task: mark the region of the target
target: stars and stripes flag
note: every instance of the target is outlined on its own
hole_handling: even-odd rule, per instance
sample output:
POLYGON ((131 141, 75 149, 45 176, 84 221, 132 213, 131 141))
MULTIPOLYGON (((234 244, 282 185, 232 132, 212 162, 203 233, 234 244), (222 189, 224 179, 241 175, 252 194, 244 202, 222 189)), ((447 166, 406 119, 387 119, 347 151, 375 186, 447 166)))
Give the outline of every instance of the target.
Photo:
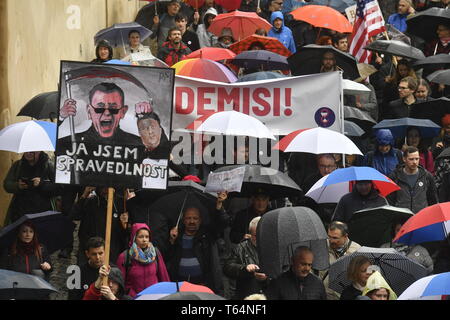
POLYGON ((356 16, 351 37, 350 52, 360 63, 369 63, 372 54, 370 51, 362 49, 369 43, 369 38, 375 36, 380 33, 386 31, 384 20, 382 13, 377 0, 357 0, 356 16))

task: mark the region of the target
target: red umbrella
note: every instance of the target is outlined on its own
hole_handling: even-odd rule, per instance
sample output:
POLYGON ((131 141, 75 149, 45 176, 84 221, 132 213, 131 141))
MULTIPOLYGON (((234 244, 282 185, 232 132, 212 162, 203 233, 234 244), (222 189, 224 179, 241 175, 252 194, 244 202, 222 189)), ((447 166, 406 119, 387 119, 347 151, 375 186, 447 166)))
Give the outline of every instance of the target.
POLYGON ((193 52, 185 57, 185 59, 199 58, 210 59, 208 60, 218 61, 222 60, 233 59, 236 55, 233 51, 223 48, 209 47, 205 47, 200 49, 193 52))
POLYGON ((195 58, 197 59, 190 59, 182 60, 171 67, 175 69, 177 75, 185 76, 215 81, 230 83, 236 82, 237 78, 235 74, 225 66, 217 62, 211 60, 205 59, 195 58))
POLYGON ((249 50, 249 48, 253 43, 258 42, 262 43, 264 46, 264 50, 270 51, 284 56, 288 57, 292 55, 291 51, 286 48, 277 38, 263 36, 252 34, 244 39, 231 45, 229 48, 232 51, 237 54, 241 53, 241 52, 249 50))
POLYGON ((231 11, 239 9, 241 5, 242 0, 215 0, 215 3, 221 6, 228 11, 231 11))
POLYGON ((237 10, 230 13, 220 14, 215 17, 210 26, 207 30, 218 36, 220 36, 223 28, 231 28, 234 38, 240 40, 255 33, 256 29, 263 29, 267 31, 271 29, 272 25, 270 24, 264 19, 260 17, 254 12, 244 12, 237 10))
POLYGON ((293 19, 304 21, 316 27, 325 28, 337 31, 341 33, 352 33, 352 25, 346 17, 336 10, 330 7, 317 5, 307 5, 294 10, 290 14, 295 18, 293 19))
POLYGON ((205 1, 206 0, 184 0, 184 2, 188 4, 195 9, 197 9, 197 10, 204 5, 205 1))

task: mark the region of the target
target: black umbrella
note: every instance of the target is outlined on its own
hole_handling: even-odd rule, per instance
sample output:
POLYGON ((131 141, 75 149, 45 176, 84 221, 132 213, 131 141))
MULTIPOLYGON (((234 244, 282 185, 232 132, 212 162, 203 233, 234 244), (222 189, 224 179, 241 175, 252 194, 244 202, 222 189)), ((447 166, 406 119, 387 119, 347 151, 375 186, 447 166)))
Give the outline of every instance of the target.
POLYGON ((347 120, 344 120, 344 134, 347 136, 361 136, 365 133, 364 130, 355 123, 351 121, 347 120))
POLYGON ((34 300, 42 298, 53 292, 59 291, 40 277, 23 273, 0 269, 0 300, 8 300, 12 299, 19 300, 34 300))
POLYGON ((393 24, 386 24, 386 26, 388 38, 386 38, 386 34, 383 32, 384 33, 380 33, 374 38, 377 40, 397 40, 405 43, 409 45, 411 45, 411 39, 392 25, 393 24))
POLYGON ((371 128, 377 123, 368 113, 357 108, 356 107, 344 106, 344 118, 345 120, 349 120, 355 123, 360 127, 366 132, 370 132, 371 128))
POLYGON ((73 222, 70 219, 59 212, 48 211, 46 212, 31 214, 26 214, 13 223, 3 228, 0 232, 0 248, 8 248, 14 242, 17 237, 18 227, 26 221, 32 222, 35 227, 39 242, 45 245, 49 254, 61 249, 65 248, 72 243, 72 236, 75 226, 73 222))
POLYGON ((442 119, 446 114, 450 114, 450 99, 445 97, 440 98, 431 100, 419 103, 413 104, 411 108, 410 115, 411 118, 428 119, 439 125, 441 124, 442 119))
POLYGON ((450 147, 448 147, 444 149, 436 158, 436 160, 439 159, 445 158, 449 158, 450 156, 450 147))
POLYGON ((417 61, 412 64, 412 66, 416 69, 431 66, 438 68, 445 68, 450 66, 450 55, 442 53, 442 54, 433 55, 417 61))
POLYGON ((35 96, 31 99, 22 107, 17 116, 27 116, 32 117, 36 119, 49 119, 56 118, 58 113, 59 105, 59 91, 52 91, 39 94, 35 96))
POLYGON ((288 270, 290 267, 294 250, 299 246, 307 246, 313 251, 314 255, 313 268, 317 270, 323 270, 329 267, 329 262, 327 240, 327 234, 323 224, 318 215, 312 209, 305 207, 284 207, 265 213, 258 224, 257 231, 257 246, 259 261, 262 272, 273 278, 288 270))
POLYGON ((152 31, 143 26, 136 22, 131 22, 129 23, 120 23, 114 24, 110 27, 101 30, 97 32, 94 38, 95 43, 97 43, 101 40, 106 40, 110 42, 114 47, 120 46, 124 46, 128 41, 128 36, 129 32, 135 30, 139 32, 141 41, 142 41, 149 37, 152 33, 152 31))
POLYGON ((450 69, 446 69, 448 70, 439 70, 434 72, 428 76, 427 77, 428 80, 435 83, 442 84, 449 86, 450 86, 450 69))
POLYGON ((420 60, 425 58, 424 53, 420 50, 416 48, 401 41, 395 40, 376 40, 369 44, 364 49, 384 54, 389 54, 415 60, 420 60))
POLYGON ((270 51, 264 50, 251 50, 249 51, 245 51, 235 56, 230 62, 235 65, 244 68, 261 68, 261 70, 289 70, 289 64, 286 57, 270 51))
MULTIPOLYGON (((150 30, 152 29, 153 25, 153 19, 155 15, 161 16, 162 14, 167 12, 167 7, 168 1, 157 1, 149 3, 140 9, 136 16, 135 21, 136 22, 150 30)), ((182 13, 188 17, 192 17, 194 13, 194 9, 182 2, 181 5, 180 13, 182 13)))
POLYGON ((312 44, 299 48, 296 53, 288 58, 292 73, 294 76, 319 73, 322 63, 322 57, 324 53, 329 51, 333 52, 336 58, 336 65, 342 69, 344 78, 353 80, 360 77, 357 66, 357 60, 352 56, 337 49, 332 46, 324 46, 312 44))
POLYGON ((276 199, 291 196, 299 196, 302 191, 300 187, 286 174, 274 169, 257 165, 233 165, 229 166, 224 166, 213 172, 218 172, 229 171, 244 166, 245 170, 244 180, 242 185, 241 192, 237 193, 233 192, 229 194, 240 197, 250 197, 256 193, 258 189, 262 189, 269 194, 272 199, 276 199))
POLYGON ((393 224, 400 221, 404 222, 409 218, 413 216, 413 212, 405 208, 399 208, 387 205, 381 207, 365 209, 357 211, 354 213, 349 222, 349 235, 350 239, 363 246, 374 247, 379 247, 384 244, 391 241, 393 237, 392 230, 393 224))
POLYGON ((450 25, 450 10, 446 9, 436 8, 432 8, 419 12, 412 16, 407 18, 406 22, 407 24, 407 30, 409 34, 415 35, 425 40, 432 40, 437 38, 436 32, 438 25, 442 24, 446 25, 450 25))
POLYGON ((176 292, 178 293, 171 294, 162 298, 158 299, 159 300, 226 300, 224 297, 214 294, 206 292, 176 292))

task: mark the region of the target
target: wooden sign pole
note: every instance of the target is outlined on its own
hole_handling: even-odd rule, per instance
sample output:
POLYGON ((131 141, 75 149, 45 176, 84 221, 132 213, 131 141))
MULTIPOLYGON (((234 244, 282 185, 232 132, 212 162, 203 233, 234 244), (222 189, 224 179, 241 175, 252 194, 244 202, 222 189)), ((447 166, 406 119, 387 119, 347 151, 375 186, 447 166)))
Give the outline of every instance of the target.
MULTIPOLYGON (((112 215, 114 200, 114 188, 109 187, 108 190, 107 214, 106 218, 105 241, 105 254, 104 265, 109 268, 110 251, 111 235, 112 215)), ((108 278, 104 278, 103 283, 103 285, 107 286, 108 284, 108 278)))

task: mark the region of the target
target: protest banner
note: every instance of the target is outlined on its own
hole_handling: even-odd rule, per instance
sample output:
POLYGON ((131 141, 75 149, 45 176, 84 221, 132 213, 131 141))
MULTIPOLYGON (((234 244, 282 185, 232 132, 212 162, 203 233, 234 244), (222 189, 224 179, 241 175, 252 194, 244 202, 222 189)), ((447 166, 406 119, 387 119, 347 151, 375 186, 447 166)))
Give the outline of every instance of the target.
POLYGON ((56 148, 56 183, 92 186, 158 189, 166 189, 167 185, 168 162, 170 151, 170 137, 173 96, 167 93, 173 92, 174 80, 174 70, 165 68, 141 67, 122 65, 102 65, 77 62, 61 61, 59 126, 56 148))
POLYGON ((244 178, 245 174, 245 167, 241 167, 232 170, 220 172, 215 173, 213 172, 209 174, 206 186, 204 192, 240 192, 244 178))
POLYGON ((346 15, 350 23, 353 25, 356 18, 356 14, 357 6, 355 5, 348 7, 345 10, 346 15))
POLYGON ((342 74, 338 71, 304 76, 281 78, 267 80, 237 83, 231 84, 176 76, 175 85, 172 130, 184 131, 188 125, 201 116, 210 114, 214 112, 233 110, 247 114, 260 120, 271 130, 274 135, 285 135, 299 129, 318 127, 318 126, 341 132, 343 123, 343 112, 341 108, 342 82, 342 74))

